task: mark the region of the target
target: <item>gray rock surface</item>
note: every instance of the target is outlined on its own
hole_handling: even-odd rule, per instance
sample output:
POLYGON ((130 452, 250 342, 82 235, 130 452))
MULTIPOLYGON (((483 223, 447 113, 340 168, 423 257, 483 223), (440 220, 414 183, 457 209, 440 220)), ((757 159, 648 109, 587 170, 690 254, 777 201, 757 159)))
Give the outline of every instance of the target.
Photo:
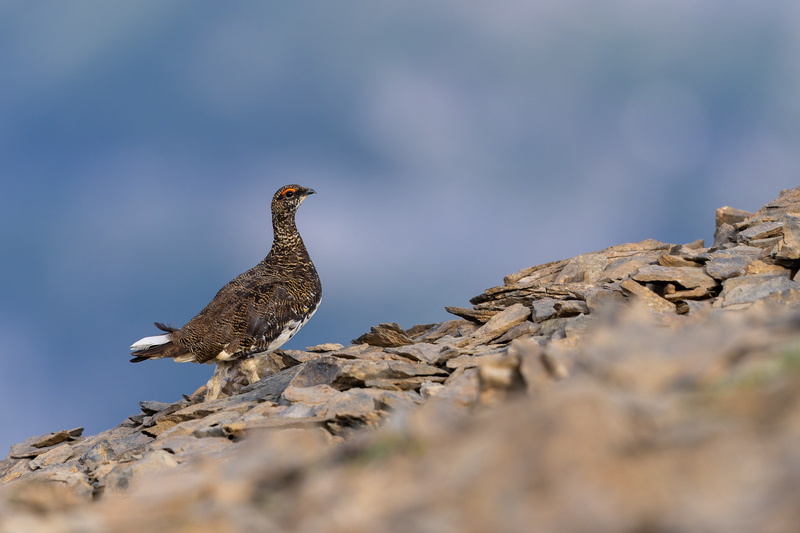
POLYGON ((796 437, 800 431, 800 283, 792 279, 800 270, 800 188, 785 192, 754 214, 730 208, 718 210, 715 243, 668 244, 648 239, 517 271, 470 300, 472 307, 447 307, 458 319, 404 329, 396 324, 380 324, 348 346, 326 343, 303 350, 277 351, 259 370, 263 379, 207 403, 142 401, 137 412, 107 431, 85 437, 81 427, 33 437, 13 446, 0 467, 0 532, 155 531, 573 531, 622 532, 659 531, 795 531, 800 503, 800 452, 796 437))

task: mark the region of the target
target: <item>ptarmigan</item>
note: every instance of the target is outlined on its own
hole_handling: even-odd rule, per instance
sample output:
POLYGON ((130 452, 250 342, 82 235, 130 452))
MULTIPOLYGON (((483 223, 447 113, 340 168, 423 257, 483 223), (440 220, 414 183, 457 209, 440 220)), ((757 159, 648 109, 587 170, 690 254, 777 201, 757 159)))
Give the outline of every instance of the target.
POLYGON ((207 384, 206 402, 218 396, 225 381, 238 370, 246 375, 250 384, 259 379, 256 370, 258 359, 277 349, 287 341, 308 321, 318 308, 322 292, 320 279, 295 224, 295 213, 307 196, 316 192, 311 189, 294 184, 281 187, 271 201, 272 220, 274 236, 271 251, 259 264, 238 276, 223 287, 203 310, 182 327, 177 329, 158 323, 154 323, 164 334, 142 338, 131 346, 132 363, 150 359, 171 358, 178 362, 217 363, 214 374, 207 384))

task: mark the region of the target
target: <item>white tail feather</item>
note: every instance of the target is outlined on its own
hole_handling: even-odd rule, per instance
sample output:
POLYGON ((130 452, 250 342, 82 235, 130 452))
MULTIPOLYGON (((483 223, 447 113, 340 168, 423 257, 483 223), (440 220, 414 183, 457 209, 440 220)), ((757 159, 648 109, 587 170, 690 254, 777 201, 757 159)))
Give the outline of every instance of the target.
POLYGON ((133 352, 134 351, 145 349, 150 347, 164 344, 168 343, 171 339, 171 333, 167 333, 161 335, 151 336, 143 338, 135 342, 130 348, 133 352))

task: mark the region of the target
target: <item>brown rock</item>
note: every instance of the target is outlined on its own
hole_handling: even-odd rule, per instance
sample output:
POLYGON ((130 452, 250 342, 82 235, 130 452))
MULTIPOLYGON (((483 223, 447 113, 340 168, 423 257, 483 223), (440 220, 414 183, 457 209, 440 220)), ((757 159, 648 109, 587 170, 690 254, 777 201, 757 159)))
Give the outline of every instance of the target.
POLYGON ((723 289, 714 305, 716 307, 728 307, 751 303, 768 296, 773 293, 800 289, 800 283, 791 280, 781 274, 759 274, 728 279, 723 284, 723 289))
POLYGON ((790 269, 771 263, 757 259, 747 265, 744 271, 744 275, 765 274, 780 274, 789 277, 791 273, 790 269))
POLYGON ((736 228, 732 225, 724 223, 716 230, 714 241, 712 245, 712 249, 717 249, 728 243, 735 242, 737 234, 736 228))
POLYGON ((337 358, 352 359, 372 359, 372 352, 383 353, 383 351, 378 347, 371 346, 368 344, 359 344, 357 345, 351 345, 335 351, 335 352, 328 354, 337 358))
POLYGON ((717 281, 705 273, 700 268, 680 267, 665 267, 658 265, 650 265, 640 268, 632 277, 634 280, 646 283, 649 282, 676 283, 687 289, 692 289, 698 287, 709 289, 717 286, 717 281))
POLYGON ((171 407, 176 404, 171 404, 163 402, 153 401, 140 401, 139 404, 141 409, 144 414, 149 415, 153 415, 159 412, 171 407))
POLYGON ((541 322, 556 317, 556 310, 555 305, 559 300, 552 298, 545 298, 534 301, 531 306, 532 310, 532 317, 535 322, 541 322))
POLYGON ((774 292, 763 298, 757 301, 753 304, 753 308, 757 310, 763 310, 766 312, 777 310, 783 312, 788 309, 797 309, 800 305, 800 290, 796 289, 791 289, 778 292, 774 292))
POLYGON ((776 217, 791 212, 800 213, 800 187, 796 187, 792 189, 781 191, 780 197, 766 204, 755 213, 753 217, 776 217))
POLYGON ((367 390, 374 389, 379 389, 382 391, 418 391, 423 384, 430 381, 439 382, 446 380, 444 376, 414 376, 401 379, 391 379, 383 378, 369 379, 363 382, 367 390))
POLYGON ((352 341, 355 345, 365 343, 370 345, 383 347, 398 346, 409 344, 413 344, 413 340, 408 337, 403 329, 397 323, 383 323, 378 326, 371 327, 371 331, 352 341))
POLYGON ((757 241, 782 236, 783 230, 783 222, 776 222, 767 222, 749 227, 739 232, 739 239, 745 242, 757 241))
POLYGON ((570 317, 589 313, 589 308, 585 302, 578 300, 559 300, 554 303, 554 307, 557 317, 570 317))
POLYGON ((702 301, 686 300, 682 300, 677 302, 676 303, 676 312, 679 314, 686 314, 691 315, 704 313, 708 311, 712 308, 712 303, 707 300, 702 301))
POLYGON ((642 266, 658 262, 665 252, 663 251, 658 251, 654 252, 644 252, 640 254, 632 256, 624 256, 610 261, 606 268, 598 277, 598 282, 609 282, 618 281, 627 278, 642 266))
POLYGON ((571 259, 563 268, 554 281, 558 284, 580 282, 592 282, 597 280, 608 264, 608 257, 602 253, 591 253, 577 256, 571 259))
POLYGON ((173 455, 165 450, 156 450, 146 454, 139 460, 132 463, 118 465, 113 469, 99 481, 100 485, 104 487, 106 491, 116 492, 127 489, 131 485, 135 479, 149 475, 158 472, 173 468, 178 465, 173 455))
POLYGON ((545 338, 558 338, 564 336, 566 327, 573 318, 568 317, 564 317, 562 318, 552 318, 542 322, 540 326, 539 334, 545 338))
POLYGON ((282 398, 292 403, 301 402, 308 404, 316 404, 328 402, 335 397, 343 394, 326 384, 322 384, 308 387, 298 387, 291 385, 283 391, 282 398))
MULTIPOLYGON (((84 502, 71 490, 63 483, 57 483, 38 480, 22 484, 17 484, 9 491, 8 498, 16 504, 17 508, 21 508, 35 516, 72 510, 84 502)), ((43 528, 32 529, 30 520, 21 520, 18 525, 22 527, 17 531, 47 531, 43 528)))
POLYGON ((408 336, 416 341, 430 330, 439 325, 437 324, 419 324, 413 326, 406 331, 407 336, 408 336))
POLYGON ((458 316, 462 318, 483 324, 489 320, 493 316, 499 312, 495 310, 475 310, 458 307, 446 306, 445 309, 448 313, 458 316))
POLYGON ((49 448, 45 453, 41 454, 34 458, 28 463, 31 470, 43 469, 65 463, 70 459, 74 459, 74 450, 68 443, 61 443, 49 448))
POLYGON ((80 457, 79 462, 83 464, 88 470, 93 470, 99 465, 108 463, 111 459, 117 455, 109 441, 106 439, 102 439, 80 457))
POLYGON ((596 315, 603 315, 615 312, 619 307, 625 303, 625 299, 618 285, 609 284, 601 288, 585 291, 584 296, 586 304, 590 312, 596 315))
POLYGON ((698 267, 703 266, 695 261, 684 257, 679 255, 663 254, 658 260, 658 264, 665 267, 698 267))
POLYGON ((431 364, 436 364, 442 357, 442 347, 434 344, 422 343, 413 344, 394 348, 388 348, 386 352, 403 356, 421 362, 431 364))
POLYGON ((544 283, 551 282, 570 260, 566 259, 555 261, 523 269, 516 273, 509 275, 504 278, 504 283, 508 285, 514 283, 526 283, 539 282, 544 283))
POLYGON ((753 216, 753 213, 746 211, 726 206, 716 210, 716 228, 715 237, 720 228, 723 224, 733 225, 741 222, 753 216))
POLYGON ((200 457, 218 456, 227 451, 234 443, 224 436, 220 427, 220 434, 214 437, 208 436, 204 438, 198 438, 194 436, 183 436, 163 439, 152 446, 152 450, 163 450, 171 453, 179 463, 195 460, 200 457))
POLYGON ((467 368, 453 373, 450 378, 446 381, 443 389, 435 395, 435 400, 447 402, 462 407, 471 407, 478 401, 480 388, 477 368, 467 368))
POLYGON ((432 343, 437 341, 447 335, 455 336, 460 334, 460 328, 465 327, 469 328, 469 333, 477 329, 479 326, 473 322, 467 321, 463 319, 457 319, 455 320, 445 321, 431 328, 422 336, 416 339, 417 342, 428 342, 432 343))
POLYGON ((800 259, 800 215, 793 213, 786 213, 783 220, 783 239, 779 244, 776 256, 776 259, 783 262, 794 262, 800 259))
POLYGON ((531 309, 521 304, 515 304, 495 315, 480 328, 474 332, 471 336, 474 340, 479 340, 484 342, 498 337, 516 325, 525 322, 531 315, 531 309))
POLYGON ((430 378, 447 373, 437 367, 420 363, 411 363, 402 361, 380 360, 373 361, 356 359, 352 360, 335 358, 330 356, 323 356, 305 363, 291 382, 292 386, 302 388, 320 385, 329 385, 333 388, 340 391, 355 387, 371 386, 366 382, 387 384, 391 383, 395 388, 404 389, 401 382, 411 378, 412 388, 418 386, 423 380, 414 379, 420 376, 426 376, 430 378))
POLYGON ((608 258, 629 257, 638 255, 644 252, 665 251, 670 249, 673 245, 667 244, 654 239, 648 239, 634 243, 628 243, 612 246, 604 249, 603 252, 608 258))
POLYGON ((567 321, 564 327, 565 338, 570 339, 584 335, 591 327, 595 320, 593 317, 584 314, 570 317, 567 317, 567 321))
POLYGON ((738 255, 729 255, 721 257, 716 257, 708 261, 704 268, 705 272, 710 276, 718 280, 724 280, 733 277, 743 275, 746 269, 756 258, 750 255, 740 254, 738 255))
POLYGON ((538 335, 541 327, 539 324, 530 321, 526 321, 513 327, 502 335, 490 342, 499 344, 508 342, 521 337, 530 337, 538 335))
POLYGON ((72 430, 62 430, 58 432, 49 434, 34 442, 31 445, 36 448, 40 448, 52 446, 56 444, 80 437, 83 431, 83 428, 77 428, 72 430))
POLYGON ((675 305, 654 293, 654 292, 641 285, 635 281, 629 279, 620 283, 620 287, 628 294, 632 296, 650 310, 657 313, 675 313, 675 305))
POLYGON ((552 354, 546 355, 537 341, 529 339, 519 339, 511 343, 508 352, 509 356, 516 357, 519 361, 519 372, 525 383, 528 394, 539 394, 548 389, 557 381, 567 377, 568 373, 564 365, 552 354))
POLYGON ((710 295, 708 289, 701 287, 697 287, 689 290, 677 290, 665 291, 663 298, 671 302, 674 302, 688 300, 699 300, 708 298, 710 295))
POLYGON ((326 343, 318 345, 305 348, 309 352, 319 353, 335 351, 343 349, 345 347, 341 344, 337 343, 326 343))
POLYGON ((63 430, 43 436, 33 436, 20 443, 16 444, 12 446, 8 456, 9 459, 30 459, 47 452, 49 447, 79 438, 84 428, 77 428, 72 430, 63 430))
POLYGON ((509 394, 524 388, 525 384, 520 373, 520 362, 517 356, 507 354, 503 356, 489 360, 478 366, 479 395, 480 401, 484 404, 493 404, 505 400, 509 394))

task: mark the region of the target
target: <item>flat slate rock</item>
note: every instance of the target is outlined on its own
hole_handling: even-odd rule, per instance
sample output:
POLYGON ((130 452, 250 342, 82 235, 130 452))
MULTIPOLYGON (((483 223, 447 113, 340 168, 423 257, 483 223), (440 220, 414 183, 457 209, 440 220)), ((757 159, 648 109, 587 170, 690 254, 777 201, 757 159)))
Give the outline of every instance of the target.
POLYGON ((466 308, 450 306, 445 306, 445 310, 449 313, 471 321, 477 322, 482 324, 486 322, 499 311, 492 310, 477 310, 466 308))
POLYGON ((77 438, 81 436, 83 431, 83 427, 81 427, 70 430, 62 430, 42 437, 31 444, 34 448, 42 448, 52 446, 56 444, 77 438))
POLYGON ((523 269, 513 274, 508 275, 504 277, 504 284, 520 283, 543 282, 543 280, 560 272, 571 259, 563 259, 523 269))
POLYGON ((800 257, 800 215, 793 213, 787 213, 784 218, 783 236, 783 240, 780 245, 775 258, 780 261, 797 261, 800 257))
POLYGON ((641 268, 631 277, 635 280, 642 282, 653 282, 676 283, 687 289, 692 289, 698 287, 702 287, 707 289, 715 287, 718 284, 716 280, 704 272, 701 268, 685 267, 666 267, 658 265, 649 265, 641 268))
POLYGON ((658 262, 665 257, 665 251, 646 252, 633 256, 625 256, 612 260, 598 278, 598 281, 620 281, 627 278, 640 268, 646 265, 658 262))
POLYGON ((554 305, 557 317, 570 317, 589 313, 589 309, 586 303, 580 300, 559 300, 554 305))
POLYGON ((742 277, 731 278, 723 282, 723 289, 714 305, 718 307, 727 307, 735 305, 751 303, 775 293, 800 289, 800 283, 795 282, 780 274, 758 274, 742 277))
POLYGON ((343 349, 345 347, 341 344, 337 343, 324 343, 316 346, 306 347, 306 351, 316 353, 321 353, 334 351, 343 349))
POLYGON ((676 309, 675 305, 633 280, 629 279, 620 283, 620 287, 628 294, 632 295, 635 299, 642 303, 647 308, 656 313, 675 313, 676 309))
POLYGON ((718 280, 724 280, 733 277, 743 275, 747 266, 751 264, 756 258, 750 255, 741 254, 739 255, 732 255, 719 257, 715 257, 707 262, 704 268, 705 272, 710 276, 718 280))
POLYGON ((366 343, 374 346, 385 347, 392 347, 413 344, 414 341, 406 335, 405 331, 397 323, 383 323, 378 326, 371 327, 371 331, 352 341, 355 344, 361 344, 366 343))
POLYGON ((344 359, 328 356, 324 356, 305 363, 291 382, 294 387, 309 387, 321 385, 329 385, 336 390, 346 390, 353 387, 362 386, 368 381, 381 380, 401 380, 418 376, 434 376, 446 373, 439 368, 426 364, 387 360, 355 360, 344 359))
POLYGON ((164 410, 174 405, 169 403, 164 402, 154 401, 140 401, 139 405, 143 413, 148 415, 152 415, 164 410))
POLYGON ((556 278, 554 283, 592 282, 596 281, 609 263, 608 257, 602 253, 591 253, 580 255, 572 258, 564 267, 556 278))
POLYGON ((724 206, 716 210, 716 226, 717 230, 724 224, 733 225, 744 221, 753 216, 751 212, 733 208, 728 206, 724 206))
POLYGON ((532 317, 535 322, 540 322, 556 317, 556 310, 555 305, 559 300, 552 298, 545 298, 534 301, 531 306, 532 310, 532 317))
POLYGON ((783 235, 783 222, 772 221, 774 222, 767 222, 753 226, 739 232, 739 238, 747 242, 757 240, 767 239, 783 235))
POLYGON ((442 350, 441 346, 428 343, 422 342, 404 346, 388 348, 384 351, 410 358, 414 360, 429 364, 436 364, 442 357, 442 350))
POLYGON ((524 305, 518 303, 508 307, 494 316, 481 327, 472 333, 471 337, 475 339, 485 339, 490 340, 498 337, 513 327, 528 320, 531 315, 531 309, 524 305))

